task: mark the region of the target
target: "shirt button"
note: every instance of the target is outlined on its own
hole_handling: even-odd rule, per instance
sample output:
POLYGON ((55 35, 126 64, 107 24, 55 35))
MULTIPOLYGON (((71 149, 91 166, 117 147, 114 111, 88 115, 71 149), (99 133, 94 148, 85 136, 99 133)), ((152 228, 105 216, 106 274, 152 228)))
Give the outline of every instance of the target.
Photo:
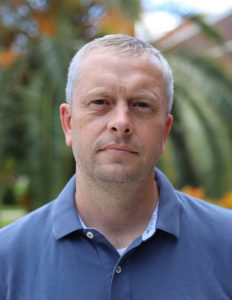
POLYGON ((122 272, 122 267, 121 266, 117 266, 116 269, 116 273, 119 274, 122 272))
POLYGON ((86 234, 89 239, 93 239, 94 236, 92 232, 88 231, 86 234))

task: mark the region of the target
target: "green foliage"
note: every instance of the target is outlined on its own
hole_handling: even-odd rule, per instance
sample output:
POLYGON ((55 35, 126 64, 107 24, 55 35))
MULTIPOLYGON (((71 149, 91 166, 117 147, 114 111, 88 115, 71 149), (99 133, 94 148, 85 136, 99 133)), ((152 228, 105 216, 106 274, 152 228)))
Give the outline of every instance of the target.
MULTIPOLYGON (((75 51, 87 41, 101 34, 99 21, 108 8, 121 9, 133 19, 137 17, 140 5, 138 0, 130 1, 54 1, 47 2, 43 0, 44 6, 37 8, 33 7, 32 2, 28 0, 23 3, 28 9, 25 15, 17 14, 18 8, 6 3, 0 4, 9 7, 13 23, 6 25, 1 18, 0 31, 3 35, 0 49, 17 48, 19 53, 17 61, 8 68, 0 69, 0 82, 1 90, 0 113, 1 122, 0 131, 0 201, 7 190, 13 186, 19 176, 24 175, 29 178, 29 189, 26 196, 33 201, 33 206, 37 206, 53 198, 74 171, 74 163, 71 152, 65 145, 59 118, 59 104, 64 101, 64 91, 68 64, 75 51), (45 18, 40 27, 36 22, 35 15, 40 13, 45 18)), ((232 173, 231 155, 232 151, 231 141, 232 131, 231 119, 232 113, 232 80, 226 67, 207 56, 199 55, 188 50, 174 53, 166 53, 174 71, 175 83, 175 104, 173 110, 175 120, 170 140, 168 141, 166 154, 161 161, 160 165, 179 187, 189 184, 203 186, 215 197, 231 187, 232 173)), ((201 24, 214 39, 218 39, 214 32, 201 24)), ((195 17, 194 22, 198 21, 195 17)))
POLYGON ((0 113, 1 120, 5 120, 0 128, 0 152, 1 184, 0 200, 6 192, 6 187, 13 190, 19 176, 24 175, 29 179, 29 190, 21 198, 28 199, 33 202, 24 204, 28 207, 35 207, 55 197, 69 177, 74 173, 74 162, 71 151, 66 147, 59 119, 59 104, 65 101, 65 88, 68 64, 74 53, 86 42, 100 33, 99 22, 106 11, 116 7, 122 9, 134 19, 138 14, 139 1, 135 0, 128 3, 113 1, 77 1, 37 1, 37 7, 33 6, 31 1, 29 0, 18 6, 10 3, 1 4, 1 8, 6 8, 12 20, 12 24, 5 24, 2 15, 0 30, 4 29, 4 37, 2 41, 2 49, 18 46, 19 56, 15 63, 9 68, 0 69, 0 82, 1 90, 0 113), (24 44, 16 43, 23 36, 24 44), (129 3, 134 9, 129 9, 129 3), (34 27, 33 33, 31 30, 33 23, 34 27), (17 14, 23 10, 24 14, 17 14))
POLYGON ((62 130, 59 124, 59 105, 64 99, 64 92, 66 77, 66 70, 68 62, 66 52, 62 52, 63 48, 59 44, 59 40, 53 38, 41 37, 31 45, 27 55, 23 56, 11 69, 2 71, 2 86, 5 86, 5 94, 4 101, 0 103, 2 116, 6 121, 1 129, 2 143, 1 152, 2 166, 7 159, 14 158, 14 164, 12 171, 16 177, 22 174, 29 176, 30 180, 30 194, 32 199, 39 204, 43 201, 55 196, 59 188, 70 173, 72 169, 71 160, 67 158, 67 151, 64 145, 62 130), (6 82, 10 82, 10 87, 6 86, 6 82))
POLYGON ((179 187, 186 185, 190 183, 196 186, 203 186, 207 191, 209 196, 217 197, 230 189, 232 182, 232 139, 232 127, 231 123, 232 111, 232 79, 229 75, 229 69, 223 62, 219 63, 209 56, 195 53, 188 49, 187 50, 169 54, 169 61, 174 71, 175 85, 175 103, 173 108, 174 120, 174 124, 168 146, 168 151, 169 163, 167 163, 167 158, 164 158, 163 166, 174 168, 176 171, 171 174, 179 187))
POLYGON ((135 20, 139 18, 141 10, 141 2, 138 0, 130 1, 132 0, 117 0, 119 1, 111 0, 99 0, 99 2, 108 7, 109 6, 114 8, 122 12, 124 15, 133 20, 135 20))

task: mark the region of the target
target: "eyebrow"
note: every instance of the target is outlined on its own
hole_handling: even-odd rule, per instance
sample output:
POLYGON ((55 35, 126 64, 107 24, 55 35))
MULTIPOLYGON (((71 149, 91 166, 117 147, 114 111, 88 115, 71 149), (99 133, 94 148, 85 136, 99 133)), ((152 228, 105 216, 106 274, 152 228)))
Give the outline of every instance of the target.
POLYGON ((159 102, 161 101, 160 97, 156 92, 156 91, 151 92, 146 90, 140 90, 142 91, 138 91, 134 93, 132 93, 132 98, 139 98, 143 99, 142 98, 154 100, 154 99, 159 101, 159 102))
POLYGON ((105 96, 110 95, 109 91, 107 91, 109 90, 103 87, 95 87, 97 88, 90 89, 86 94, 87 97, 96 95, 98 94, 105 95, 107 95, 105 96))
MULTIPOLYGON (((160 97, 155 90, 155 89, 151 92, 145 89, 141 89, 143 90, 140 90, 129 93, 129 98, 132 99, 146 99, 150 100, 155 101, 155 103, 159 104, 161 103, 161 99, 160 97)), ((86 99, 93 97, 101 96, 102 97, 112 97, 112 90, 104 87, 94 87, 94 88, 90 90, 86 93, 85 98, 86 99)))

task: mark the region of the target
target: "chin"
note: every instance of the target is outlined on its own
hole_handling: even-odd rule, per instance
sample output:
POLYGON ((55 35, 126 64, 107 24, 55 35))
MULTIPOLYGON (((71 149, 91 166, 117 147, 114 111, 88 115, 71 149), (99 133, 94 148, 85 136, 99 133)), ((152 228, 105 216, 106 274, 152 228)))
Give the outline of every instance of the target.
POLYGON ((120 166, 109 166, 111 167, 102 168, 98 168, 98 169, 95 175, 95 179, 97 179, 103 182, 105 182, 115 184, 125 184, 134 183, 140 179, 145 177, 145 172, 141 172, 141 168, 127 168, 120 166))

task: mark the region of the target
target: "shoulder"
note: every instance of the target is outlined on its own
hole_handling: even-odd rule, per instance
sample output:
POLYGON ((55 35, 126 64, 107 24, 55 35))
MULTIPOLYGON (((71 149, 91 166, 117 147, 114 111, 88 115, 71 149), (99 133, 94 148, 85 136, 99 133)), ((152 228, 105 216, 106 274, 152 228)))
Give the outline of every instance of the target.
POLYGON ((41 236, 41 233, 46 233, 51 226, 52 218, 52 213, 53 201, 41 207, 32 212, 9 225, 1 229, 0 230, 0 245, 1 243, 0 252, 0 258, 5 252, 8 256, 16 254, 16 252, 19 252, 22 244, 27 244, 34 245, 32 244, 39 241, 38 237, 41 236))
POLYGON ((204 200, 191 196, 179 191, 175 191, 177 196, 181 202, 182 206, 190 213, 194 213, 198 215, 199 213, 204 215, 207 217, 219 218, 220 220, 221 216, 222 216, 232 222, 232 210, 221 207, 215 204, 210 203, 204 200))
POLYGON ((232 211, 207 202, 197 198, 195 198, 180 192, 175 192, 180 203, 181 210, 180 219, 180 238, 185 245, 189 244, 189 250, 190 252, 193 248, 200 257, 204 258, 203 264, 205 262, 214 267, 219 277, 224 278, 226 274, 231 274, 232 260, 232 211))
POLYGON ((182 210, 182 218, 190 225, 194 226, 194 227, 207 232, 211 234, 216 233, 219 235, 227 236, 227 237, 231 236, 232 226, 232 210, 220 207, 220 206, 206 202, 206 201, 193 197, 179 191, 176 191, 176 194, 181 204, 182 210))
POLYGON ((52 236, 53 209, 52 209, 54 201, 32 212, 13 223, 5 227, 0 230, 0 270, 2 270, 0 273, 0 299, 1 297, 1 289, 4 296, 12 281, 14 283, 16 288, 19 283, 19 279, 21 278, 21 283, 27 279, 28 274, 33 274, 35 266, 37 266, 43 252, 52 236))

